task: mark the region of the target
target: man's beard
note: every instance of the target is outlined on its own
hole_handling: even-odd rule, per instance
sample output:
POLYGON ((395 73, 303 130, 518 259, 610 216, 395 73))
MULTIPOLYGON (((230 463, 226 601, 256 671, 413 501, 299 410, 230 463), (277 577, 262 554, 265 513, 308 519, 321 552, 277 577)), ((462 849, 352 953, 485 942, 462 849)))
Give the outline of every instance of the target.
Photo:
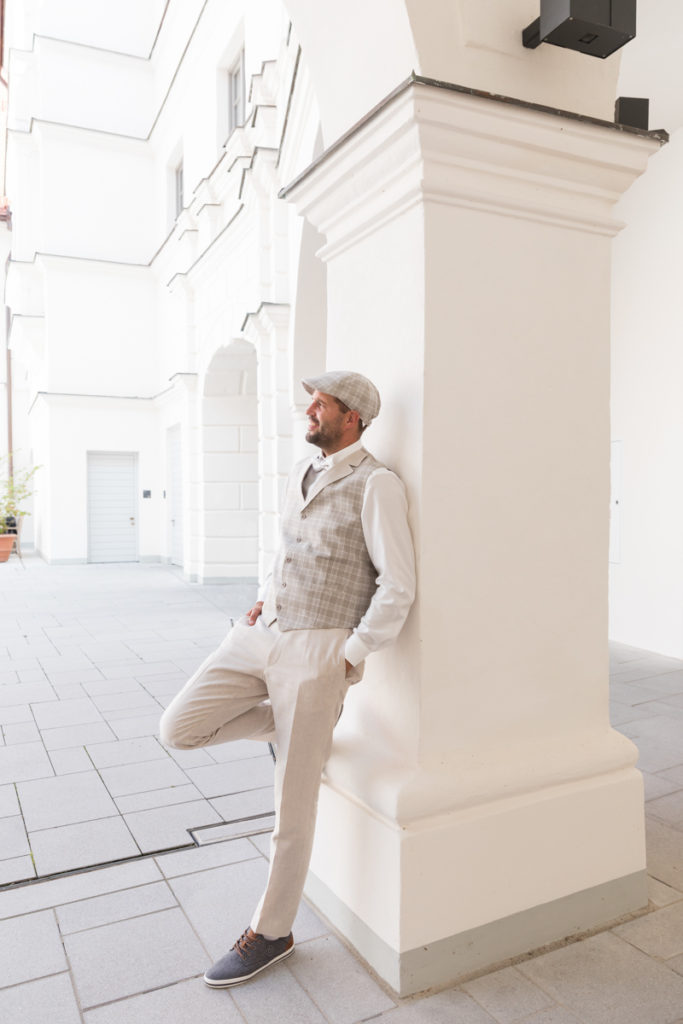
POLYGON ((339 438, 339 431, 335 431, 321 427, 318 425, 308 430, 305 436, 306 441, 324 450, 327 446, 335 444, 339 438))

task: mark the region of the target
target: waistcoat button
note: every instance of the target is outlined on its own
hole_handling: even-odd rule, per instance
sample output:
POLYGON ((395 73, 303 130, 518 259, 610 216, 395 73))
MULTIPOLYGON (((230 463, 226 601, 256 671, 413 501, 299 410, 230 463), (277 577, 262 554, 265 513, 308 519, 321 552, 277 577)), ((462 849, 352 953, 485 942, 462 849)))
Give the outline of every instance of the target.
POLYGON ((282 586, 283 589, 286 588, 286 582, 284 582, 283 581, 282 586))

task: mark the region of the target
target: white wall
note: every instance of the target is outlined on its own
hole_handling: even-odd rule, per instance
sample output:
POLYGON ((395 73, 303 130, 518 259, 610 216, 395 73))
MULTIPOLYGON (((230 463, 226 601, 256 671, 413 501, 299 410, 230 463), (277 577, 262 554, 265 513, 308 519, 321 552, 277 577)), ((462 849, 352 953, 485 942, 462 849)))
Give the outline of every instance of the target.
POLYGON ((683 12, 676 0, 662 0, 656 4, 638 4, 638 38, 625 49, 619 83, 620 95, 650 97, 650 125, 671 130, 671 142, 651 161, 647 173, 633 185, 620 202, 617 213, 626 226, 614 242, 612 286, 612 438, 620 443, 619 543, 616 562, 610 565, 610 634, 614 640, 683 658, 683 481, 678 467, 683 463, 683 353, 680 342, 683 326, 680 285, 683 269, 683 209, 680 198, 683 169, 683 12))
POLYGON ((677 657, 683 657, 683 480, 679 468, 683 460, 683 349, 680 341, 683 331, 683 309, 679 300, 683 260, 683 208, 680 202, 680 183, 683 170, 683 129, 678 130, 645 175, 621 201, 619 213, 628 225, 615 243, 612 315, 612 437, 621 443, 621 472, 619 561, 610 566, 611 613, 610 634, 616 640, 677 657))

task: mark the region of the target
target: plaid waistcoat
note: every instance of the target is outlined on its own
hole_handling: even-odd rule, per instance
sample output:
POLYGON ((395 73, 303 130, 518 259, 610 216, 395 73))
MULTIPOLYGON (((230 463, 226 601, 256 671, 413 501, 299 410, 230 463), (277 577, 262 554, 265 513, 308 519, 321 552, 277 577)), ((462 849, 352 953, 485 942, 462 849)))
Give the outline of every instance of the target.
POLYGON ((365 485, 371 473, 383 465, 363 449, 327 473, 328 481, 322 488, 314 481, 305 501, 300 486, 310 460, 298 464, 288 481, 282 520, 282 537, 263 611, 267 621, 277 618, 279 628, 284 631, 308 628, 354 628, 367 609, 376 589, 377 572, 368 553, 362 530, 361 513, 365 485))

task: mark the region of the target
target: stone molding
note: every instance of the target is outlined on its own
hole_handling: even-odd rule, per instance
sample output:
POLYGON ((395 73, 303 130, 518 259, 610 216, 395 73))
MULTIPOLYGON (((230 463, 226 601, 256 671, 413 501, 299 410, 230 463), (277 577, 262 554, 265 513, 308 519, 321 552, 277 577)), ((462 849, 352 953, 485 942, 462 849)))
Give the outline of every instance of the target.
POLYGON ((359 240, 420 202, 447 204, 609 236, 615 235, 623 225, 613 217, 613 206, 630 184, 644 171, 648 157, 666 141, 665 134, 628 132, 595 119, 573 117, 559 112, 413 78, 393 93, 279 194, 290 200, 328 239, 318 255, 328 261, 359 240))

